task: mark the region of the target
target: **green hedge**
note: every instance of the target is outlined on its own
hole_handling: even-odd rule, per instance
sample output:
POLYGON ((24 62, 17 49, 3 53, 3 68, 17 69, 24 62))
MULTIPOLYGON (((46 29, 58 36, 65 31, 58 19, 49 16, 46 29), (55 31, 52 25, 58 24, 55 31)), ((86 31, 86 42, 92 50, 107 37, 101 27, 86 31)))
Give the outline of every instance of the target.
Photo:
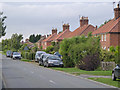
POLYGON ((35 58, 35 53, 31 52, 21 52, 22 58, 32 60, 36 59, 35 58))

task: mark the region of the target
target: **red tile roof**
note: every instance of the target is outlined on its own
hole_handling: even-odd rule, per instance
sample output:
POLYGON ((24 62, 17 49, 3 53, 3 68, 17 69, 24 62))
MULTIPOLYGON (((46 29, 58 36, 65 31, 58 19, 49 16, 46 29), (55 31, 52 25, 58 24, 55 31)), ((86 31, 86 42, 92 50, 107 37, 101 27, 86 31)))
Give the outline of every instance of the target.
POLYGON ((79 27, 74 31, 67 36, 68 37, 79 36, 84 34, 86 37, 88 34, 88 32, 93 32, 95 29, 95 27, 91 25, 85 25, 81 27, 79 27))
POLYGON ((92 34, 98 34, 110 32, 120 32, 120 17, 117 19, 115 19, 115 18, 110 21, 104 25, 93 32, 92 34))
POLYGON ((57 36, 55 39, 56 40, 63 40, 63 39, 68 37, 66 36, 72 32, 68 29, 66 29, 66 30, 59 34, 57 36))
POLYGON ((47 42, 52 41, 57 37, 57 34, 55 33, 51 35, 47 38, 43 40, 43 42, 47 42))

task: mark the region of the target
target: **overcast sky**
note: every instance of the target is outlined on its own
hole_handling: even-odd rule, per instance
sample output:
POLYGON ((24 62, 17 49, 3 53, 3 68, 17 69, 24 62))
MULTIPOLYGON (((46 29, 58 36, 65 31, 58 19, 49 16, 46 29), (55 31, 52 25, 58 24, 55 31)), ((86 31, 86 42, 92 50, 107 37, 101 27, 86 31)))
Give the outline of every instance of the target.
POLYGON ((79 27, 80 26, 79 19, 79 15, 82 16, 87 16, 89 19, 89 24, 91 24, 95 26, 97 25, 99 26, 106 20, 112 19, 114 17, 113 4, 112 2, 89 2, 91 3, 86 2, 84 3, 78 2, 72 3, 74 2, 48 2, 50 3, 44 2, 34 2, 29 3, 25 2, 21 3, 21 2, 8 2, 4 3, 0 3, 0 9, 2 9, 4 13, 7 17, 5 24, 7 25, 6 36, 2 37, 2 39, 9 38, 10 38, 13 33, 16 33, 23 34, 24 38, 25 39, 29 37, 29 35, 34 34, 39 34, 46 35, 51 33, 52 27, 57 28, 59 33, 59 31, 62 31, 62 22, 71 24, 70 25, 70 30, 72 31, 79 27))

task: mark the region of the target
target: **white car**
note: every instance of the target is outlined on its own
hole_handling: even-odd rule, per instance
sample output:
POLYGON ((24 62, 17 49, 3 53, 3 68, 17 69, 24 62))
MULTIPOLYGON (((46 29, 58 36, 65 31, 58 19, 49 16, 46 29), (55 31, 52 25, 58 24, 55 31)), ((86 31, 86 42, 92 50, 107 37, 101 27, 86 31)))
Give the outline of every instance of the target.
POLYGON ((46 54, 46 52, 42 51, 37 51, 35 57, 35 62, 39 62, 40 59, 42 54, 46 54))
POLYGON ((21 54, 18 52, 13 52, 13 58, 12 56, 13 60, 16 59, 21 59, 21 54))

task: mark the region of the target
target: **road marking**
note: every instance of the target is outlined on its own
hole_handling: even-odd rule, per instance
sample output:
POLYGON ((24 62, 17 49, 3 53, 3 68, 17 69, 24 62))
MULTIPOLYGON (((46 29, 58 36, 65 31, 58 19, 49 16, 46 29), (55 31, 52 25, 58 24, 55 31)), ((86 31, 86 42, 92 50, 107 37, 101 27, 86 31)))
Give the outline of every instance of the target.
POLYGON ((54 84, 56 84, 54 81, 50 80, 48 81, 54 84))

